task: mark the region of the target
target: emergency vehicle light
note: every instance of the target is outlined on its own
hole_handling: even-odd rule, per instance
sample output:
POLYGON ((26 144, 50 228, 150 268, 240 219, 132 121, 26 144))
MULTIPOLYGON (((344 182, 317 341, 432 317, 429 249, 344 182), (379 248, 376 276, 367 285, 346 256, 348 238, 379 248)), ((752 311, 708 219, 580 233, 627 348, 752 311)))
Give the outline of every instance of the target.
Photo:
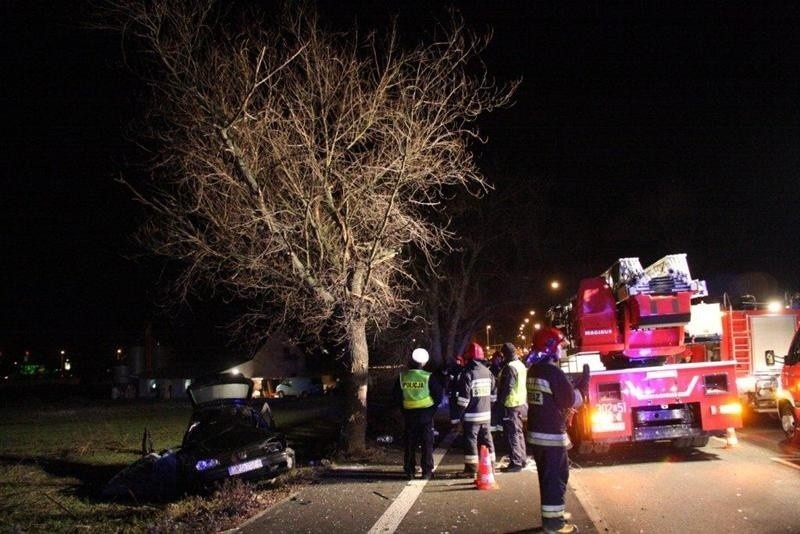
POLYGON ((742 413, 742 406, 738 401, 733 403, 726 404, 719 406, 719 413, 723 415, 736 415, 742 413))
MULTIPOLYGON (((598 433, 603 432, 608 432, 621 431, 625 429, 625 424, 623 420, 623 408, 621 403, 615 406, 620 409, 619 411, 612 409, 604 409, 604 405, 598 405, 592 410, 591 419, 591 426, 592 432, 598 433)), ((610 405, 605 405, 605 408, 610 408, 610 405)))

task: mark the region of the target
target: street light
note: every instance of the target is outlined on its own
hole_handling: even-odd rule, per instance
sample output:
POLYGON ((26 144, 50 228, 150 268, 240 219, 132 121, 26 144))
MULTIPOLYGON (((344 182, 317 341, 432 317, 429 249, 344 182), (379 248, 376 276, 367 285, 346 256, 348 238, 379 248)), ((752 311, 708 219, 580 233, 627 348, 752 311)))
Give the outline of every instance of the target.
POLYGON ((491 325, 486 325, 486 339, 487 351, 490 346, 490 335, 491 325))
POLYGON ((560 283, 556 280, 554 280, 550 282, 550 288, 554 290, 558 290, 560 287, 560 283))

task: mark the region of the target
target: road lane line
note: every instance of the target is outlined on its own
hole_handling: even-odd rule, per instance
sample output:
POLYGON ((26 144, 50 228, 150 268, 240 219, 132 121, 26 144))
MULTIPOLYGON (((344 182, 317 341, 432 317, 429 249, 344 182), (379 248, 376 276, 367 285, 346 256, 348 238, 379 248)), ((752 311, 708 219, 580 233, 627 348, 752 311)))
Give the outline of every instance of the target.
POLYGON ((600 531, 599 525, 603 524, 603 520, 600 512, 600 508, 591 499, 590 494, 580 482, 580 475, 576 476, 575 470, 571 467, 570 470, 568 485, 572 488, 573 493, 593 525, 598 532, 600 531))
POLYGON ((771 457, 770 460, 795 469, 800 471, 800 467, 796 464, 781 458, 771 457))
MULTIPOLYGON (((428 481, 424 479, 411 480, 403 490, 389 507, 368 532, 368 534, 390 534, 395 532, 407 513, 414 504, 428 481)), ((451 431, 440 443, 434 452, 434 471, 449 449, 457 434, 451 431)))

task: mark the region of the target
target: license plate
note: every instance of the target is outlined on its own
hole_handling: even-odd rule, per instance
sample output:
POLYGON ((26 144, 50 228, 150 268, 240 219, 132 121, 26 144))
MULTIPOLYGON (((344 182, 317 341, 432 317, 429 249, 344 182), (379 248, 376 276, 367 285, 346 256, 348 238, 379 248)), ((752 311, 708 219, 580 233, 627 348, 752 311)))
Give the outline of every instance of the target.
POLYGON ((229 475, 233 476, 258 469, 263 466, 261 459, 257 459, 228 467, 228 471, 229 475))

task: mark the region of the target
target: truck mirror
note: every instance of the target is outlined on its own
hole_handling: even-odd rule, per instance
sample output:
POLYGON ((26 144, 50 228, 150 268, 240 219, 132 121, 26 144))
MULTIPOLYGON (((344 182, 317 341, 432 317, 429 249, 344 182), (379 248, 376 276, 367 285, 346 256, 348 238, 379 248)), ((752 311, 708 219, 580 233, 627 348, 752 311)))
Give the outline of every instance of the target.
POLYGON ((774 350, 768 350, 765 353, 766 366, 771 366, 775 365, 775 355, 774 350))

